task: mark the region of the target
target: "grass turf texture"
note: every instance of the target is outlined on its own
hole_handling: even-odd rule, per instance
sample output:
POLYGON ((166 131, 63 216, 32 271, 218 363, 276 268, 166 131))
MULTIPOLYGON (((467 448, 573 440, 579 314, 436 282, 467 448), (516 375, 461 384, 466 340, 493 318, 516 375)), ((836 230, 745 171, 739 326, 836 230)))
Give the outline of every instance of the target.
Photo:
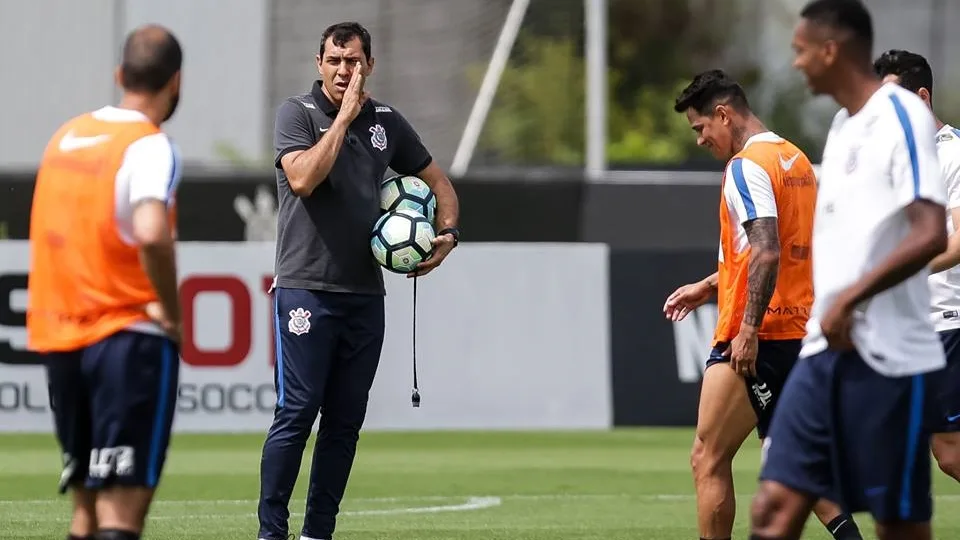
MULTIPOLYGON (((587 433, 467 432, 433 433, 364 433, 339 521, 337 540, 462 539, 559 540, 684 539, 697 538, 695 507, 688 458, 692 430, 648 428, 587 433)), ((175 435, 145 538, 164 540, 187 538, 221 539, 256 538, 256 504, 262 435, 175 435)), ((69 511, 68 498, 55 495, 60 462, 54 439, 48 435, 0 435, 0 539, 59 539, 66 534, 69 511)), ((935 536, 960 539, 960 486, 935 470, 935 536)), ((734 537, 745 538, 750 495, 755 489, 760 446, 751 438, 735 461, 738 513, 734 537)), ((313 441, 308 445, 291 508, 291 532, 299 533, 313 441)), ((820 539, 831 538, 812 517, 803 538, 820 539)), ((875 538, 868 516, 856 516, 867 538, 875 538)))

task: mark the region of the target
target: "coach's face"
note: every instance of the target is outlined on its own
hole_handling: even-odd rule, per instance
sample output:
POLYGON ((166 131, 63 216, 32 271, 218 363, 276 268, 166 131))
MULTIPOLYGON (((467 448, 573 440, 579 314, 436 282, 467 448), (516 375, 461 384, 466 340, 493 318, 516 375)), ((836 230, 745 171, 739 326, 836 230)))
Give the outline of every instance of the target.
POLYGON ((828 75, 837 58, 837 43, 824 37, 824 29, 816 26, 806 19, 801 19, 795 30, 792 42, 795 58, 793 64, 794 68, 802 72, 806 79, 808 86, 814 95, 829 93, 828 75))
POLYGON ((726 161, 736 153, 732 148, 732 118, 727 105, 718 105, 707 115, 702 115, 694 108, 689 108, 686 113, 688 121, 691 127, 697 135, 697 142, 698 146, 705 148, 718 160, 726 161))
POLYGON ((360 69, 362 74, 368 78, 373 71, 374 58, 367 58, 363 51, 363 46, 359 37, 355 37, 349 41, 339 46, 335 44, 332 36, 326 40, 322 53, 317 55, 316 59, 323 86, 327 94, 336 105, 340 104, 355 70, 360 69))

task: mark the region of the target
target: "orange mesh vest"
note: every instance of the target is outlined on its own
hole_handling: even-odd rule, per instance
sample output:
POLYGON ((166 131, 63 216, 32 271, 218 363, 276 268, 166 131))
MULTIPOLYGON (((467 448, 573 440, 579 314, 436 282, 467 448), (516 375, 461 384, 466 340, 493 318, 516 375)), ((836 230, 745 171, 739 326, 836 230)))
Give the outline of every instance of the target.
MULTIPOLYGON (((776 287, 758 332, 759 339, 768 340, 801 339, 805 334, 805 326, 813 300, 811 247, 817 188, 815 173, 807 157, 792 143, 784 140, 777 142, 758 141, 750 144, 734 157, 748 159, 764 169, 770 177, 777 210, 779 240, 781 248, 779 269, 776 287), (789 169, 785 171, 782 163, 786 159, 789 169), (788 161, 799 153, 797 157, 790 166, 788 161)), ((748 299, 748 271, 750 247, 737 254, 736 238, 739 227, 736 216, 729 213, 725 197, 721 196, 720 213, 720 228, 722 259, 718 265, 719 277, 718 290, 719 318, 713 343, 730 341, 738 334, 748 299)), ((731 180, 724 175, 723 184, 731 180)))
POLYGON ((28 349, 40 352, 76 350, 94 343, 135 323, 148 320, 144 312, 144 305, 158 298, 140 262, 138 247, 126 244, 121 238, 116 220, 116 178, 128 146, 140 138, 161 132, 150 122, 107 122, 86 114, 68 121, 52 138, 45 151, 38 171, 32 207, 30 228, 31 256, 28 287, 27 324, 28 349))

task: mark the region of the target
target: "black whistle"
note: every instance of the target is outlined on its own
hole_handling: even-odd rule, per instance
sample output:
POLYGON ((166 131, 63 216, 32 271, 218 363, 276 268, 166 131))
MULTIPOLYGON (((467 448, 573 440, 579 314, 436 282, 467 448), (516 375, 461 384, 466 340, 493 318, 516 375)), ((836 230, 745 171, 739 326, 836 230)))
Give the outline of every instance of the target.
POLYGON ((411 399, 412 405, 414 408, 418 408, 420 405, 421 398, 419 393, 417 389, 414 389, 412 393, 411 399))

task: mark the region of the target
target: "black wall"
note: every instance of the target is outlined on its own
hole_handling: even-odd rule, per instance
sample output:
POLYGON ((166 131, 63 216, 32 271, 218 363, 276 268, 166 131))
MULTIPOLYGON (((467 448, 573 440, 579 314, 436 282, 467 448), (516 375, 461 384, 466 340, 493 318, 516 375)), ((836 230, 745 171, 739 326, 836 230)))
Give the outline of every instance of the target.
MULTIPOLYGON (((715 247, 718 238, 719 176, 717 185, 677 185, 589 184, 576 177, 562 177, 552 181, 517 179, 462 178, 455 181, 461 205, 461 226, 464 241, 510 241, 605 242, 615 249, 683 250, 715 247)), ((234 210, 234 197, 242 194, 252 199, 258 184, 275 190, 274 177, 259 175, 185 177, 178 192, 179 234, 183 241, 242 241, 244 232, 243 223, 234 210)), ((0 175, 0 222, 6 222, 9 239, 26 239, 28 232, 33 175, 0 175)))

